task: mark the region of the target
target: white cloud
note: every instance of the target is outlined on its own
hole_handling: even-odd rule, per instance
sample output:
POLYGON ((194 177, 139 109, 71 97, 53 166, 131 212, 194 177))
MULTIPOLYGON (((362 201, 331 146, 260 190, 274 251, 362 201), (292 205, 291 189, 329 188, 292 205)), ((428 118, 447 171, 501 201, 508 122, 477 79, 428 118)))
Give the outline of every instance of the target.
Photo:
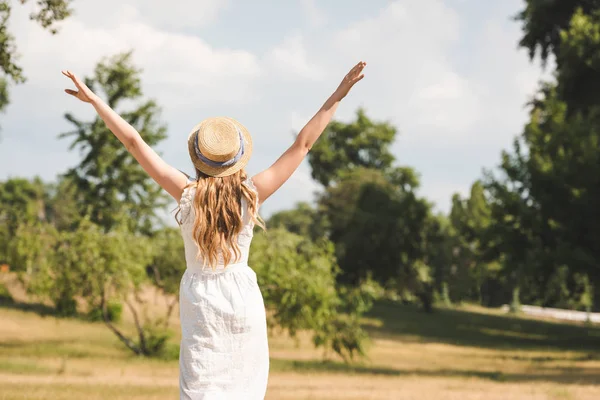
POLYGON ((392 1, 374 17, 361 21, 339 32, 335 37, 330 50, 335 58, 349 66, 359 58, 368 62, 364 86, 361 90, 361 95, 369 98, 369 110, 374 110, 374 117, 392 118, 401 123, 400 128, 420 127, 420 137, 430 139, 438 134, 441 127, 445 132, 444 138, 461 137, 465 129, 474 122, 478 112, 476 93, 468 80, 458 72, 450 60, 451 50, 458 42, 460 34, 460 20, 455 11, 437 0, 415 2, 392 1))
POLYGON ((241 49, 235 50, 214 48, 198 36, 162 30, 140 19, 140 12, 129 5, 123 5, 117 8, 122 11, 117 17, 119 24, 106 27, 89 26, 80 20, 73 18, 63 23, 60 34, 53 37, 35 24, 25 23, 15 26, 16 33, 20 39, 20 51, 23 55, 21 62, 31 85, 56 87, 57 83, 68 84, 60 75, 60 69, 70 69, 81 76, 90 74, 97 62, 104 57, 128 50, 134 50, 134 63, 143 67, 143 82, 150 95, 160 97, 161 101, 175 107, 197 107, 204 104, 222 104, 245 103, 255 98, 254 84, 261 73, 260 60, 253 53, 241 49))
POLYGON ((327 17, 323 11, 317 6, 315 0, 300 0, 300 3, 303 10, 310 23, 314 27, 319 27, 323 25, 327 22, 327 17))
POLYGON ((191 29, 205 26, 216 21, 220 13, 228 8, 230 1, 226 0, 175 0, 169 3, 162 0, 104 0, 100 1, 73 2, 73 6, 76 18, 84 22, 89 26, 113 26, 118 25, 124 14, 130 19, 134 18, 142 22, 160 29, 173 30, 191 29))
POLYGON ((324 75, 322 69, 308 57, 307 51, 304 45, 304 38, 300 35, 294 35, 285 38, 283 42, 270 50, 266 57, 266 62, 271 69, 280 77, 288 79, 313 80, 320 80, 324 75))
POLYGON ((445 134, 440 139, 454 140, 464 138, 470 128, 478 119, 481 115, 481 109, 478 96, 474 91, 469 80, 461 76, 446 66, 434 65, 429 76, 436 78, 427 79, 422 89, 418 89, 415 94, 414 113, 414 123, 428 130, 437 137, 442 130, 445 134))

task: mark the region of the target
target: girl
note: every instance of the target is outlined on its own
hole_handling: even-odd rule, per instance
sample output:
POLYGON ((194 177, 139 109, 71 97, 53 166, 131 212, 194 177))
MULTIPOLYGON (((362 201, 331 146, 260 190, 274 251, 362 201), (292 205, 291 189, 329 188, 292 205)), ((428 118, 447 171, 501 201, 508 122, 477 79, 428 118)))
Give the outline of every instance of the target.
POLYGON ((300 164, 330 121, 340 102, 355 84, 365 76, 361 74, 367 63, 359 62, 344 78, 337 88, 316 114, 299 133, 295 141, 271 167, 249 179, 244 169, 252 153, 252 139, 247 129, 238 121, 225 117, 208 118, 194 127, 188 137, 189 154, 196 171, 196 178, 192 179, 162 160, 144 141, 139 133, 99 98, 71 71, 63 71, 64 75, 72 80, 77 90, 66 89, 66 93, 92 105, 108 127, 152 178, 178 202, 179 208, 177 215, 184 243, 187 268, 181 280, 180 293, 181 346, 180 351, 180 399, 192 400, 229 399, 263 399, 266 392, 269 364, 265 308, 255 273, 247 264, 249 249, 255 224, 263 225, 257 213, 260 205, 285 183, 300 164))

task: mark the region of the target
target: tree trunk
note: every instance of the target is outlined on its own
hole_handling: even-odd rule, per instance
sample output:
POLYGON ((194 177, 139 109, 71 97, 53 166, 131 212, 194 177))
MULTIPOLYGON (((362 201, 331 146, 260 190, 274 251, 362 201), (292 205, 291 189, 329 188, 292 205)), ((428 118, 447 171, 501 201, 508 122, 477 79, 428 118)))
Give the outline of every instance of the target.
POLYGON ((426 285, 425 288, 417 293, 417 296, 420 300, 423 307, 423 310, 428 313, 432 313, 433 311, 433 286, 431 285, 426 285))
POLYGON ((138 355, 142 355, 143 354, 141 350, 132 340, 128 338, 124 335, 114 326, 110 320, 107 308, 105 299, 103 294, 101 301, 102 314, 105 325, 121 340, 121 342, 128 348, 138 355))
POLYGON ((149 351, 147 345, 144 330, 140 323, 137 312, 129 300, 125 300, 130 309, 133 315, 136 328, 138 332, 139 337, 140 349, 143 354, 148 355, 149 351))
POLYGON ((520 299, 520 289, 519 285, 515 285, 512 292, 512 299, 510 307, 510 312, 512 313, 516 313, 520 312, 521 308, 520 299))

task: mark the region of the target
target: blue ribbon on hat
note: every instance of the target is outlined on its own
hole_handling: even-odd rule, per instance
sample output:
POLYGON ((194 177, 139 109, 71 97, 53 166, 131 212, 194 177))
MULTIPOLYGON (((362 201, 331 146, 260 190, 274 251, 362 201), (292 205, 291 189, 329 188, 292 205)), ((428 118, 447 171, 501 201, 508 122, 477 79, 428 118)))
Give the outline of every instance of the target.
POLYGON ((195 131, 195 137, 194 146, 195 152, 197 156, 202 162, 211 167, 219 168, 223 167, 227 167, 232 165, 239 161, 244 154, 244 142, 242 134, 239 128, 236 125, 236 129, 239 135, 240 143, 240 147, 237 154, 232 158, 228 160, 220 162, 209 159, 202 154, 199 148, 198 143, 198 135, 199 131, 195 131))

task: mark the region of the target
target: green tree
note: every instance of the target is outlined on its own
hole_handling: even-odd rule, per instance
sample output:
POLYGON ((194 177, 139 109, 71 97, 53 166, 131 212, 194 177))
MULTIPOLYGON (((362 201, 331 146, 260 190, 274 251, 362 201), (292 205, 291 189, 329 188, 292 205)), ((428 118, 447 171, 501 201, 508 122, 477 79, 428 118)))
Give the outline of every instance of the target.
POLYGON ((296 205, 294 209, 281 211, 275 213, 268 219, 267 224, 269 229, 283 228, 290 232, 301 236, 308 237, 314 240, 327 236, 328 223, 323 214, 306 202, 301 202, 296 205))
POLYGON ((538 53, 544 63, 551 55, 555 61, 559 77, 557 84, 559 98, 565 102, 569 110, 576 112, 586 110, 600 101, 600 79, 597 73, 600 62, 598 47, 600 43, 600 3, 596 0, 575 0, 567 1, 527 0, 525 9, 521 11, 517 17, 523 24, 523 36, 519 45, 528 49, 532 60, 538 53))
POLYGON ((8 262, 18 268, 18 262, 12 259, 13 254, 10 250, 11 242, 17 235, 19 227, 25 224, 47 223, 59 230, 74 230, 82 217, 78 212, 76 207, 77 199, 77 193, 68 179, 61 179, 55 184, 44 183, 40 178, 36 177, 32 179, 20 178, 12 178, 0 183, 0 260, 8 262))
POLYGON ((544 61, 551 53, 556 60, 555 82, 543 83, 531 104, 530 120, 521 136, 515 140, 512 153, 504 152, 501 167, 497 174, 488 174, 486 185, 490 193, 493 223, 492 235, 497 255, 511 275, 516 295, 520 286, 527 285, 527 295, 546 301, 559 301, 565 291, 561 282, 569 282, 568 292, 575 293, 587 277, 597 286, 600 282, 600 269, 596 261, 600 256, 597 244, 600 239, 600 226, 596 205, 600 199, 600 154, 598 145, 600 141, 600 112, 598 92, 600 84, 597 73, 600 57, 600 2, 583 0, 570 2, 528 0, 520 18, 523 22, 524 36, 520 44, 530 49, 532 57, 539 51, 544 61), (554 293, 548 299, 544 293, 554 293))
POLYGON ((329 237, 335 245, 336 256, 342 271, 339 281, 351 284, 356 284, 369 277, 388 288, 398 292, 407 299, 417 296, 429 308, 432 292, 430 266, 427 259, 427 244, 431 205, 416 196, 414 192, 405 192, 402 187, 391 182, 390 176, 378 170, 359 168, 344 174, 335 186, 330 186, 322 195, 319 201, 319 205, 330 224, 329 237))
POLYGON ((44 197, 45 187, 43 181, 37 177, 32 180, 21 178, 12 178, 0 183, 0 220, 3 226, 8 228, 8 233, 13 236, 20 222, 29 222, 41 219, 45 219, 45 212, 44 197))
POLYGON ((412 196, 404 196, 381 172, 370 169, 360 169, 348 174, 335 186, 328 189, 319 201, 331 224, 330 238, 335 243, 338 260, 348 282, 357 282, 371 272, 374 279, 382 283, 397 276, 401 268, 409 268, 419 256, 420 234, 423 229, 419 229, 427 209, 414 203, 412 196), (403 235, 412 227, 417 227, 407 236, 403 235))
POLYGON ((20 224, 25 223, 30 223, 45 218, 44 195, 44 185, 40 179, 36 178, 32 181, 21 178, 12 178, 0 183, 0 262, 4 261, 12 264, 11 255, 9 248, 10 240, 15 237, 17 231, 20 224))
POLYGON ((323 238, 315 243, 307 238, 279 229, 274 229, 256 235, 252 245, 249 263, 256 272, 263 294, 266 307, 272 311, 270 327, 278 326, 288 331, 294 337, 300 329, 312 331, 315 346, 334 351, 346 360, 364 354, 367 335, 360 326, 360 318, 371 306, 373 298, 377 296, 377 286, 371 283, 367 283, 355 289, 336 289, 336 276, 339 272, 335 259, 332 243, 323 238))
POLYGON ((148 271, 151 281, 155 287, 161 291, 167 303, 167 310, 164 321, 164 325, 168 326, 172 312, 178 303, 178 295, 181 278, 186 268, 186 264, 184 246, 179 229, 175 228, 163 228, 152 235, 152 243, 154 256, 148 267, 148 271))
POLYGON ((423 245, 423 253, 424 251, 423 263, 420 264, 421 268, 416 277, 419 278, 413 285, 421 286, 418 291, 421 295, 421 300, 425 308, 432 307, 435 300, 436 293, 439 299, 444 305, 449 306, 456 300, 456 296, 450 296, 456 292, 456 285, 453 278, 454 270, 454 260, 453 251, 456 246, 456 237, 452 225, 446 216, 442 214, 429 214, 425 222, 425 231, 423 245))
POLYGON ((485 188, 482 182, 476 181, 471 188, 470 196, 464 200, 456 193, 452 199, 452 207, 449 217, 454 237, 453 254, 453 268, 449 277, 453 298, 458 301, 465 300, 477 301, 482 304, 489 305, 488 301, 493 294, 484 292, 484 286, 487 280, 492 279, 494 272, 498 268, 488 258, 488 237, 490 226, 492 222, 492 211, 485 192, 485 188))
MULTIPOLYGON (((17 84, 23 83, 26 79, 22 69, 17 63, 18 56, 15 41, 15 37, 9 32, 9 25, 12 7, 15 2, 10 0, 0 0, 0 67, 2 71, 2 76, 0 76, 0 110, 4 109, 9 102, 9 80, 17 84)), ((71 0, 36 0, 36 10, 30 14, 30 19, 36 22, 44 28, 49 30, 52 34, 56 34, 58 30, 55 24, 67 18, 72 14, 72 9, 69 7, 71 0)), ((29 0, 19 0, 21 4, 27 3, 29 0)))
MULTIPOLYGON (((405 297, 418 297, 429 310, 431 306, 433 289, 431 267, 427 262, 428 251, 432 250, 428 242, 428 229, 435 225, 430 214, 431 205, 416 195, 415 191, 419 185, 419 178, 413 168, 394 166, 395 158, 389 149, 398 131, 388 122, 375 122, 368 118, 364 110, 358 109, 355 121, 348 123, 334 122, 329 125, 324 135, 315 145, 308 156, 313 178, 320 182, 325 188, 318 201, 317 213, 322 215, 328 238, 335 244, 336 256, 342 271, 339 281, 351 284, 356 284, 369 276, 380 284, 399 292, 405 297)), ((309 226, 315 219, 304 216, 303 226, 309 226)), ((293 220, 300 224, 301 218, 295 215, 293 220)), ((304 227, 299 233, 308 230, 304 227)), ((431 235, 431 244, 435 241, 431 235)))
MULTIPOLYGON (((81 198, 78 203, 79 211, 82 215, 90 215, 91 220, 101 226, 107 231, 122 223, 127 223, 132 231, 149 234, 158 224, 156 211, 166 204, 166 196, 113 134, 99 117, 90 122, 80 121, 70 114, 66 114, 66 118, 75 126, 75 130, 61 135, 61 137, 73 137, 70 149, 78 149, 83 155, 81 162, 65 174, 76 186, 81 198)), ((99 95, 104 94, 110 107, 118 110, 123 103, 139 100, 140 104, 130 111, 121 111, 120 115, 136 129, 150 146, 154 146, 166 137, 166 128, 158 120, 159 108, 153 100, 141 100, 142 96, 140 72, 131 62, 131 51, 104 60, 97 65, 93 79, 86 79, 86 84, 99 95)))
MULTIPOLYGON (((149 238, 118 227, 107 233, 85 218, 74 231, 57 231, 52 225, 45 223, 22 224, 10 246, 21 267, 19 271, 21 279, 30 293, 42 299, 50 300, 54 305, 58 315, 71 316, 82 312, 78 308, 77 299, 83 300, 86 312, 99 313, 104 323, 119 339, 128 348, 136 354, 144 356, 154 356, 162 352, 170 335, 163 319, 146 312, 145 301, 139 295, 144 285, 149 283, 146 268, 154 258, 153 248, 165 250, 164 244, 154 247, 149 238), (114 323, 109 310, 110 304, 125 303, 134 317, 135 333, 128 332, 114 323)), ((163 289, 168 290, 163 280, 163 289)), ((160 258, 154 257, 156 263, 160 258)))
POLYGON ((329 124, 321 138, 315 144, 309 153, 308 158, 312 171, 312 177, 326 187, 339 180, 343 173, 351 171, 356 168, 376 169, 385 171, 391 168, 394 158, 389 149, 396 135, 396 129, 388 123, 375 123, 367 117, 364 110, 358 109, 355 121, 348 124, 336 121, 329 124))
POLYGON ((78 204, 82 201, 82 197, 74 183, 67 177, 60 177, 56 183, 46 184, 46 220, 59 230, 74 230, 82 219, 82 215, 79 213, 78 204))

